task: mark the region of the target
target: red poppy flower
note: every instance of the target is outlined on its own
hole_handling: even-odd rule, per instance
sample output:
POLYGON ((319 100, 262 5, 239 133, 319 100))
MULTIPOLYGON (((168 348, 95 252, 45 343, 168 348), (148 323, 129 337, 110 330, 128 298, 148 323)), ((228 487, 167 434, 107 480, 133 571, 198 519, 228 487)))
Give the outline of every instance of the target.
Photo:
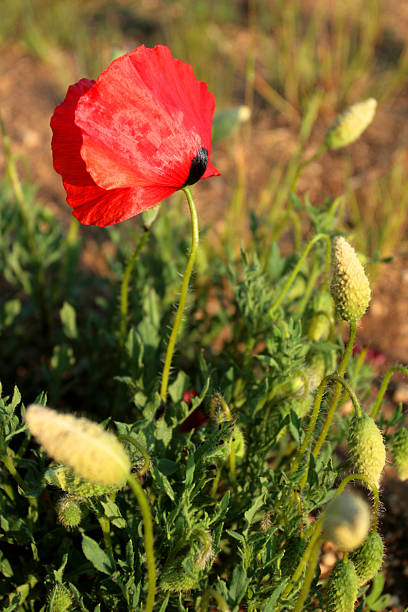
MULTIPOLYGON (((199 406, 180 424, 180 431, 184 433, 188 433, 193 429, 197 429, 209 421, 208 416, 199 406)), ((192 399, 198 396, 198 392, 188 390, 184 392, 183 400, 190 408, 192 405, 192 399)))
POLYGON ((213 95, 209 92, 206 84, 195 79, 191 66, 173 58, 168 48, 160 45, 152 49, 141 46, 112 62, 96 81, 84 79, 69 87, 65 100, 55 109, 50 123, 53 131, 52 146, 54 168, 62 176, 68 203, 73 209, 73 213, 82 223, 103 226, 114 224, 127 219, 155 205, 180 188, 219 173, 210 163, 212 118, 215 105, 213 95))

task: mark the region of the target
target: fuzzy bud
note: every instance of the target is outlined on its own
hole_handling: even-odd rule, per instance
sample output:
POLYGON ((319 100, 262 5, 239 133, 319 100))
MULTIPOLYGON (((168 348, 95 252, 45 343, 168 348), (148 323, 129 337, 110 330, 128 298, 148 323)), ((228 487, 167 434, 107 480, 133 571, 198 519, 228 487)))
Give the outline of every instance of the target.
POLYGON ((83 517, 79 499, 75 496, 69 494, 62 497, 57 504, 57 508, 58 520, 65 528, 69 529, 73 529, 79 525, 83 517))
POLYGON ((97 483, 87 481, 76 475, 70 467, 61 465, 62 466, 52 467, 47 470, 45 474, 45 479, 48 484, 58 487, 63 490, 80 497, 86 498, 99 496, 116 493, 120 487, 111 485, 104 485, 97 483))
POLYGON ((183 566, 183 561, 185 558, 185 554, 180 554, 171 561, 166 563, 161 574, 160 585, 161 589, 166 592, 183 592, 188 591, 194 588, 198 582, 199 569, 197 568, 193 574, 188 574, 183 566))
POLYGON ((353 563, 349 561, 338 560, 332 570, 327 583, 325 599, 326 599, 326 604, 324 608, 327 612, 354 612, 355 604, 358 592, 358 578, 353 563))
POLYGON ((398 473, 398 477, 402 480, 408 479, 408 428, 403 427, 397 431, 391 442, 392 462, 398 473))
POLYGON ((160 205, 156 205, 142 212, 142 216, 143 226, 146 231, 150 230, 150 229, 157 217, 160 210, 160 205))
POLYGON ((101 426, 86 419, 58 413, 53 410, 37 405, 30 405, 26 413, 26 421, 31 434, 39 441, 50 456, 57 461, 68 465, 80 476, 86 480, 103 484, 121 486, 127 479, 130 473, 130 461, 123 447, 114 435, 104 430, 101 426))
POLYGON ((338 315, 345 321, 354 321, 358 320, 363 316, 369 305, 371 294, 369 282, 362 265, 353 247, 342 237, 335 237, 333 244, 332 277, 331 286, 331 290, 338 315))
POLYGON ((382 435, 374 420, 366 414, 361 417, 354 417, 349 428, 348 439, 348 444, 350 457, 354 470, 358 473, 363 474, 378 486, 385 463, 386 455, 386 451, 382 435))
POLYGON ((372 532, 367 537, 362 546, 353 552, 349 557, 355 567, 358 578, 358 586, 361 586, 376 576, 382 565, 384 554, 384 545, 381 536, 376 532, 372 532))
POLYGON ((354 550, 363 543, 368 533, 370 526, 370 511, 368 505, 362 498, 357 495, 343 492, 332 500, 327 507, 324 515, 323 522, 322 534, 326 539, 331 541, 339 550, 346 552, 354 550))
POLYGON ((357 140, 373 120, 376 111, 377 103, 375 99, 370 98, 366 100, 355 104, 348 108, 335 119, 328 129, 326 136, 325 143, 329 149, 337 149, 348 145, 357 140))
POLYGON ((66 612, 72 608, 71 594, 68 588, 63 585, 58 583, 54 587, 49 596, 49 612, 66 612))
POLYGON ((312 304, 313 315, 308 330, 308 339, 316 343, 322 340, 327 340, 330 334, 332 324, 334 323, 334 309, 333 298, 328 290, 321 290, 313 297, 312 304))

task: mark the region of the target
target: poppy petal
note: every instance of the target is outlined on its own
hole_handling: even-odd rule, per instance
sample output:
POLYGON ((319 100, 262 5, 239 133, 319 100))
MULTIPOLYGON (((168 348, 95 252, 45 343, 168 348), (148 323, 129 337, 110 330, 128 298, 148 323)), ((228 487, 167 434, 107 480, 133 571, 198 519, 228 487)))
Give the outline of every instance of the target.
POLYGON ((104 189, 154 185, 164 187, 178 189, 185 184, 190 171, 191 162, 202 147, 210 153, 212 117, 216 103, 206 84, 195 79, 191 66, 173 58, 168 48, 160 45, 150 50, 142 46, 116 60, 100 75, 93 87, 80 98, 75 113, 75 122, 82 132, 81 155, 85 162, 87 170, 97 184, 104 189))
POLYGON ((207 167, 204 173, 201 178, 202 179, 211 178, 209 177, 216 176, 220 176, 220 171, 216 168, 209 162, 208 161, 207 167))
POLYGON ((81 80, 68 88, 67 94, 64 100, 55 110, 51 119, 51 127, 53 131, 52 143, 53 161, 54 169, 63 176, 64 180, 74 185, 95 184, 87 171, 85 164, 80 155, 80 150, 82 143, 82 136, 81 131, 74 123, 75 110, 79 99, 85 93, 92 87, 95 81, 84 79, 81 80))
POLYGON ((124 221, 157 204, 173 193, 175 189, 151 186, 149 187, 123 188, 105 190, 94 184, 81 186, 70 184, 64 181, 64 186, 67 193, 67 202, 73 209, 73 215, 83 224, 100 226, 104 227, 124 221))

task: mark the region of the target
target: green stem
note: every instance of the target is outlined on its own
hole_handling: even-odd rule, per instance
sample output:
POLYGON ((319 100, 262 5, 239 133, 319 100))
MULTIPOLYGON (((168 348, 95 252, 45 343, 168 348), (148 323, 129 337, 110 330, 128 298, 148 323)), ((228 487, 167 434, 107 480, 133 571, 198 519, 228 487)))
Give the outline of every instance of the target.
POLYGON ((335 494, 335 498, 342 492, 349 482, 355 480, 359 480, 365 482, 371 490, 373 494, 374 501, 373 502, 373 517, 371 530, 376 532, 378 524, 379 498, 379 493, 378 488, 374 482, 370 480, 367 476, 363 474, 358 473, 356 474, 350 474, 343 479, 337 489, 335 494))
POLYGON ((316 567, 318 560, 321 546, 323 542, 323 538, 319 537, 315 542, 311 550, 309 561, 303 584, 294 608, 294 612, 302 612, 304 603, 308 595, 313 578, 315 574, 316 567))
POLYGON ((153 542, 153 528, 151 512, 147 498, 139 482, 131 475, 127 481, 137 499, 141 511, 144 528, 144 542, 147 562, 148 574, 148 592, 146 602, 145 612, 153 612, 156 586, 156 573, 153 542))
MULTIPOLYGON (((324 377, 317 390, 314 402, 313 409, 307 432, 303 442, 291 467, 290 473, 293 473, 299 466, 311 440, 317 420, 321 405, 323 395, 328 382, 335 381, 340 385, 344 387, 349 394, 354 406, 357 418, 362 416, 361 408, 357 397, 355 393, 348 383, 338 375, 332 374, 324 377)), ((307 469, 306 471, 306 479, 307 477, 307 469)))
POLYGON ((298 167, 292 182, 290 191, 295 192, 297 185, 298 180, 301 174, 305 168, 311 163, 320 157, 327 149, 327 145, 323 144, 316 152, 316 153, 311 156, 298 166, 298 167))
POLYGON ((325 271, 326 269, 326 277, 328 277, 330 269, 331 247, 331 241, 329 236, 325 234, 316 234, 309 242, 306 246, 303 252, 285 285, 275 300, 269 312, 271 316, 281 303, 285 295, 294 281, 303 264, 303 263, 309 252, 316 242, 322 239, 326 241, 327 245, 325 271))
POLYGON ((136 449, 140 452, 144 459, 144 463, 142 467, 138 472, 138 475, 141 476, 145 474, 149 470, 151 462, 149 454, 147 452, 132 436, 123 434, 117 437, 120 439, 128 442, 135 446, 136 449))
POLYGON ((390 380, 393 373, 397 371, 401 372, 407 376, 408 376, 408 369, 402 366, 397 365, 389 368, 386 373, 383 380, 376 399, 370 414, 371 418, 375 419, 379 410, 382 400, 388 386, 390 380))
POLYGON ((6 455, 1 456, 1 460, 11 475, 15 480, 22 490, 25 492, 27 487, 25 482, 15 467, 13 462, 9 455, 4 454, 6 455))
POLYGON ((291 582, 287 586, 283 592, 282 597, 287 597, 294 587, 298 582, 300 578, 305 566, 309 559, 312 551, 317 541, 319 541, 322 527, 323 518, 322 516, 314 523, 312 536, 294 573, 291 582))
POLYGON ((120 302, 120 329, 119 342, 121 349, 123 346, 125 341, 127 321, 128 311, 128 289, 130 277, 137 259, 143 247, 147 240, 149 234, 149 230, 145 230, 133 254, 129 260, 126 266, 121 285, 120 302))
MULTIPOLYGON (((325 440, 330 427, 341 395, 342 386, 338 381, 335 390, 329 410, 322 430, 313 450, 313 457, 316 459, 325 440)), ((349 339, 346 348, 346 349, 339 367, 338 374, 339 378, 343 378, 354 344, 356 333, 356 322, 351 320, 350 325, 349 339)))
POLYGON ((104 543, 106 551, 107 550, 112 551, 112 545, 110 531, 110 520, 103 516, 99 516, 98 519, 103 535, 104 543))
POLYGON ((180 299, 172 331, 170 337, 167 349, 163 372, 160 395, 163 402, 166 400, 170 369, 178 333, 181 323, 187 297, 189 283, 196 258, 199 242, 199 232, 197 211, 190 190, 187 186, 182 189, 185 192, 191 215, 192 229, 192 240, 190 253, 184 274, 181 288, 180 299))
POLYGON ((308 303, 316 281, 320 273, 320 265, 317 264, 317 262, 314 262, 310 273, 308 276, 308 278, 304 293, 296 308, 296 311, 300 319, 301 315, 302 316, 306 306, 308 303))
POLYGON ((218 605, 221 612, 229 612, 229 608, 223 597, 215 590, 210 588, 206 590, 203 594, 200 606, 200 612, 207 612, 209 603, 211 597, 215 599, 218 605))

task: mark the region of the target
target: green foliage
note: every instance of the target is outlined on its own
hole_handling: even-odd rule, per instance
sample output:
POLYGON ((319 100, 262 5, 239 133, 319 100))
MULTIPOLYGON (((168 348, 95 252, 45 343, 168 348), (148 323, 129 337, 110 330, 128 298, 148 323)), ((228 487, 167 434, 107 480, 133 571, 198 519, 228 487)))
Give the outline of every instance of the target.
MULTIPOLYGON (((282 597, 308 542, 298 528, 313 511, 323 508, 332 495, 334 480, 345 469, 330 449, 347 429, 348 418, 341 416, 318 460, 311 461, 300 507, 292 496, 304 473, 304 465, 291 474, 291 462, 302 441, 315 391, 324 375, 335 371, 344 348, 332 321, 333 311, 323 276, 316 276, 305 304, 303 291, 289 290, 277 310, 273 305, 301 255, 296 251, 285 255, 257 229, 257 239, 235 259, 208 253, 206 273, 196 277, 188 320, 183 331, 165 408, 158 395, 162 358, 185 257, 187 225, 177 219, 177 197, 159 216, 136 263, 129 290, 129 317, 124 348, 119 347, 119 307, 116 296, 126 263, 143 229, 131 223, 108 230, 116 251, 108 259, 109 275, 97 276, 78 263, 85 243, 69 234, 67 239, 58 222, 25 188, 35 243, 42 256, 35 262, 6 182, 0 205, 0 220, 8 229, 3 234, 1 266, 5 287, 1 308, 4 331, 0 349, 5 392, 0 401, 2 473, 0 508, 2 538, 5 544, 0 565, 4 580, 0 598, 3 609, 29 609, 38 604, 45 606, 60 566, 74 606, 91 611, 98 605, 108 609, 127 610, 141 608, 146 588, 140 512, 129 490, 108 490, 80 480, 67 467, 50 465, 44 454, 24 433, 24 403, 13 381, 17 380, 25 400, 44 404, 47 392, 50 403, 113 421, 135 468, 150 499, 154 522, 156 560, 159 579, 155 605, 174 609, 189 601, 198 602, 208 584, 223 598, 231 610, 245 604, 250 610, 293 607, 301 582, 282 597), (199 411, 209 415, 214 392, 221 393, 232 413, 233 422, 223 415, 202 426, 193 420, 199 411), (61 513, 74 498, 80 531, 65 531, 61 513), (310 326, 314 315, 328 311, 325 333, 310 337, 310 326), (215 340, 224 328, 230 330, 220 351, 215 340), (217 307, 204 316, 210 295, 217 295, 217 307), (206 551, 199 534, 208 534, 211 543, 206 551), (179 427, 190 415, 191 431, 179 427), (58 501, 61 489, 70 492, 64 502, 58 501), (230 463, 232 444, 235 450, 235 468, 230 463), (42 294, 38 287, 38 278, 45 280, 42 294), (141 449, 151 458, 147 465, 141 449)), ((350 374, 354 388, 364 394, 373 372, 369 366, 350 361, 350 374)), ((310 270, 322 264, 326 248, 318 245, 301 268, 303 278, 309 279, 310 270)), ((323 397, 321 424, 329 394, 323 397)))

